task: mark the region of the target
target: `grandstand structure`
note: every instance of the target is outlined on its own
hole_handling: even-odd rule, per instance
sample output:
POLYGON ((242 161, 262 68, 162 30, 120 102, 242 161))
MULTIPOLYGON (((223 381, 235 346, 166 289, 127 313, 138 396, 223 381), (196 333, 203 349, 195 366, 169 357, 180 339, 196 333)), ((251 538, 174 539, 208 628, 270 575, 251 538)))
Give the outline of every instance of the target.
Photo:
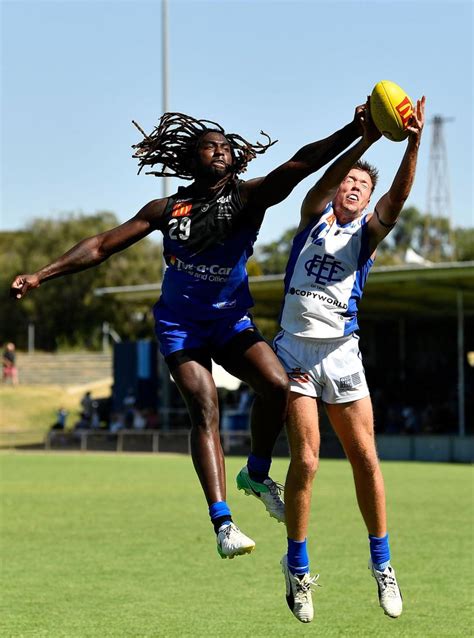
MULTIPOLYGON (((462 436, 472 431, 474 416, 474 398, 466 390, 474 385, 474 368, 468 363, 468 353, 474 351, 474 262, 449 262, 429 265, 382 266, 373 268, 367 282, 360 309, 361 344, 367 375, 372 391, 378 391, 389 401, 425 404, 442 399, 446 405, 447 429, 462 436)), ((259 319, 277 320, 283 295, 283 274, 249 278, 255 302, 254 315, 258 324, 259 319)), ((119 295, 122 299, 155 301, 160 293, 160 284, 144 284, 136 286, 122 286, 97 289, 96 295, 119 295)))

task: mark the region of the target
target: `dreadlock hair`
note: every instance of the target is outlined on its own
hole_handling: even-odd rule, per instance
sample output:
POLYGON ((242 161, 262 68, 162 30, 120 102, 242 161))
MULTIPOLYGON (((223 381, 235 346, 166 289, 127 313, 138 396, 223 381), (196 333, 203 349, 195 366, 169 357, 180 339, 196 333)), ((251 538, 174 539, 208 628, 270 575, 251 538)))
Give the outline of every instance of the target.
POLYGON ((267 143, 258 142, 253 145, 238 134, 226 134, 224 130, 218 123, 208 120, 198 120, 190 116, 180 113, 165 113, 151 134, 147 135, 135 121, 131 121, 142 134, 144 139, 131 147, 135 150, 133 157, 139 160, 138 175, 145 166, 162 165, 162 169, 145 173, 156 176, 173 176, 188 180, 194 179, 192 164, 201 137, 210 132, 217 132, 223 134, 229 143, 234 161, 228 174, 217 183, 214 188, 219 188, 230 179, 235 179, 237 175, 245 171, 249 162, 258 154, 262 154, 278 140, 272 141, 268 135, 261 130, 261 134, 268 139, 267 143))
POLYGON ((352 167, 352 168, 360 170, 366 172, 370 176, 372 183, 372 192, 374 191, 377 183, 379 174, 378 169, 364 160, 359 159, 352 167))

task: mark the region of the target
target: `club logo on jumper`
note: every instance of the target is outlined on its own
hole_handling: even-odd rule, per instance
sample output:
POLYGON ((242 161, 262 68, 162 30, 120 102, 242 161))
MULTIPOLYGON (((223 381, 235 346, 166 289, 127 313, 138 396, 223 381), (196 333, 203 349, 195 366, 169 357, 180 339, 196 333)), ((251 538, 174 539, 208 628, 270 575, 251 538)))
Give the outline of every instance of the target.
POLYGON ((336 276, 341 272, 345 271, 342 263, 329 254, 326 254, 322 256, 316 254, 309 260, 305 263, 305 269, 309 277, 313 277, 316 284, 324 284, 342 281, 341 277, 336 276))
POLYGON ((361 384, 361 379, 360 372, 359 372, 343 377, 342 377, 336 382, 340 391, 348 391, 354 389, 361 384))
POLYGON ((326 220, 317 225, 311 234, 312 244, 320 246, 323 245, 324 238, 329 232, 336 218, 334 214, 330 214, 326 220))
MULTIPOLYGON (((332 297, 317 291, 296 289, 297 288, 291 287, 288 291, 290 295, 294 295, 302 297, 307 297, 311 299, 315 299, 323 302, 327 305, 332 305, 343 310, 348 310, 348 305, 340 302, 332 297)), ((343 319, 343 317, 340 318, 343 319)))
POLYGON ((320 246, 324 243, 324 237, 329 233, 330 227, 326 222, 323 222, 317 226, 311 234, 312 244, 320 246), (323 233, 324 229, 326 231, 323 233))
POLYGON ((192 204, 184 204, 181 202, 176 202, 173 206, 171 216, 174 217, 181 217, 188 216, 190 213, 192 208, 192 204))
POLYGON ((413 113, 412 105, 408 97, 406 95, 405 98, 395 107, 402 121, 403 127, 406 128, 411 117, 413 113))
POLYGON ((208 265, 204 264, 193 264, 184 261, 175 256, 170 256, 168 260, 169 265, 175 268, 176 270, 184 272, 198 279, 222 283, 227 280, 232 270, 232 267, 223 267, 217 264, 208 265))
POLYGON ((296 381, 302 383, 307 383, 311 380, 310 379, 308 372, 302 371, 300 367, 296 367, 291 369, 291 371, 287 373, 288 379, 296 381))

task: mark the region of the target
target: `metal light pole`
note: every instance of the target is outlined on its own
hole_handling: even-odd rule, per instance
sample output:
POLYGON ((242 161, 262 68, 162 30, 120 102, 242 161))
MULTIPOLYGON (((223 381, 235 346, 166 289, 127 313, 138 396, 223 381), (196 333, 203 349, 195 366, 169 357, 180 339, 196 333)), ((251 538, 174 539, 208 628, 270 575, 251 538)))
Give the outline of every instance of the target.
MULTIPOLYGON (((168 111, 169 96, 168 83, 168 0, 162 0, 162 114, 168 111)), ((160 387, 161 427, 165 430, 169 430, 170 426, 170 379, 168 369, 163 356, 159 354, 160 387)), ((163 198, 168 197, 169 193, 169 178, 164 175, 162 183, 162 194, 163 198)), ((163 276, 166 266, 163 251, 162 252, 162 270, 163 276)))

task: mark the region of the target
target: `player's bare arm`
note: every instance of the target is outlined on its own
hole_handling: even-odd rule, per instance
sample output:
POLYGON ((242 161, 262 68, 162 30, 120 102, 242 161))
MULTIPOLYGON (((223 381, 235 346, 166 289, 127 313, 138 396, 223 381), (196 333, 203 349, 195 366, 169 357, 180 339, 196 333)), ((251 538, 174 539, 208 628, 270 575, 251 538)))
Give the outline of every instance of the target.
POLYGON ((36 272, 31 274, 23 274, 16 276, 11 285, 10 296, 20 300, 29 290, 40 286, 44 281, 65 275, 81 271, 100 264, 113 254, 122 250, 135 243, 159 227, 161 217, 166 205, 166 199, 152 200, 142 208, 134 217, 113 229, 81 241, 60 257, 36 272))
POLYGON ((425 97, 423 96, 417 103, 409 125, 407 129, 409 133, 407 147, 400 165, 389 191, 380 198, 375 207, 373 215, 368 223, 372 251, 385 238, 396 223, 399 215, 410 193, 414 180, 416 169, 419 147, 425 119, 425 97))
POLYGON ((358 142, 333 162, 314 186, 308 191, 301 208, 301 214, 300 229, 304 228, 315 217, 321 215, 327 205, 334 197, 342 181, 356 161, 360 159, 370 146, 380 139, 381 135, 372 120, 370 113, 369 101, 362 107, 358 107, 356 113, 363 131, 363 136, 358 142))
POLYGON ((265 210, 269 207, 277 204, 284 200, 298 183, 333 159, 362 134, 357 112, 353 121, 327 138, 309 144, 303 147, 289 160, 272 171, 267 176, 247 181, 242 185, 241 194, 243 201, 258 210, 265 210))

